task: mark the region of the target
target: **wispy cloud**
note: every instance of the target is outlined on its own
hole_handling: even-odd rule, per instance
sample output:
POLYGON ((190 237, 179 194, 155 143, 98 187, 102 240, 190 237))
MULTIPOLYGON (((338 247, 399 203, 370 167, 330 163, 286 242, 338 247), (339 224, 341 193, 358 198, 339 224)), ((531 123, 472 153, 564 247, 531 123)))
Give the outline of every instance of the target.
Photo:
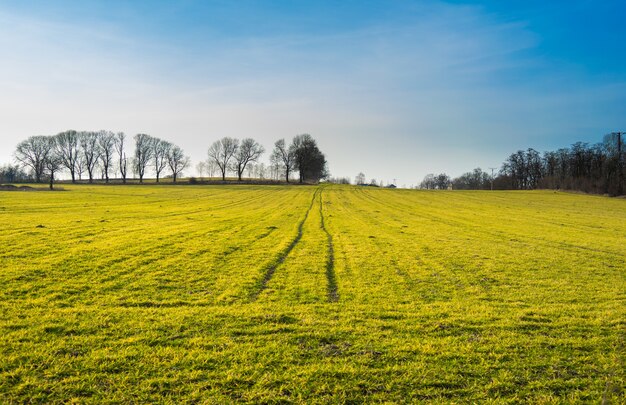
MULTIPOLYGON (((547 147, 567 139, 562 133, 579 135, 606 122, 616 122, 624 107, 623 83, 588 81, 574 69, 567 69, 535 51, 543 39, 523 21, 502 20, 480 7, 430 2, 401 8, 329 28, 316 26, 313 17, 302 22, 308 28, 303 29, 276 10, 260 10, 261 18, 274 20, 279 28, 229 36, 224 27, 208 26, 190 17, 169 28, 172 17, 164 16, 158 29, 145 22, 133 26, 133 14, 122 20, 50 18, 0 10, 0 108, 0 135, 13 141, 0 144, 0 160, 7 160, 16 141, 28 135, 58 131, 71 127, 149 132, 175 141, 191 153, 194 160, 204 159, 204 151, 212 140, 222 136, 255 136, 269 148, 277 138, 311 131, 327 153, 333 174, 351 175, 360 170, 385 178, 401 178, 403 183, 416 183, 428 170, 447 170, 454 175, 478 165, 494 165, 516 147, 547 147)), ((230 4, 230 18, 237 14, 237 7, 230 4)))

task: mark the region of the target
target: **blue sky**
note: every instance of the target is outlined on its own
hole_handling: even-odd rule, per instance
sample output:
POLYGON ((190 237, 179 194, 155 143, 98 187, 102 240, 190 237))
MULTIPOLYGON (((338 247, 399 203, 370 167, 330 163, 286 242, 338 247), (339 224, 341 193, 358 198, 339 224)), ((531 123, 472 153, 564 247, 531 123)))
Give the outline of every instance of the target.
POLYGON ((269 150, 276 139, 307 132, 315 137, 328 158, 332 175, 354 177, 359 171, 386 182, 397 177, 399 184, 417 184, 426 173, 445 171, 454 176, 477 167, 497 167, 508 154, 520 148, 552 149, 580 141, 598 142, 605 133, 626 127, 626 3, 615 1, 528 1, 341 1, 160 1, 0 1, 0 162, 9 162, 16 143, 30 135, 53 134, 68 128, 123 131, 130 135, 141 131, 176 142, 197 162, 205 158, 208 145, 222 136, 255 137, 269 150))

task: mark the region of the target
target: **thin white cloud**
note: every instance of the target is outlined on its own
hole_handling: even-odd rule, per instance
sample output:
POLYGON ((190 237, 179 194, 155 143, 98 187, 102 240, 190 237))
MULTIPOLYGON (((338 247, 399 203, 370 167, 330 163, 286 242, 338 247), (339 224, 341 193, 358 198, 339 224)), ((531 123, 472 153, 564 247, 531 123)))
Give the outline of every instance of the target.
POLYGON ((477 166, 494 166, 517 147, 535 146, 559 131, 586 128, 617 114, 608 110, 586 116, 584 108, 622 100, 623 88, 611 83, 571 85, 580 76, 565 71, 556 78, 551 64, 531 52, 541 39, 519 22, 502 22, 478 8, 433 3, 402 16, 376 21, 365 26, 317 35, 293 34, 223 39, 201 32, 192 44, 179 40, 155 41, 117 24, 37 19, 30 16, 0 13, 0 138, 0 162, 8 161, 15 144, 29 135, 57 132, 68 128, 124 130, 128 133, 145 132, 175 141, 197 160, 204 159, 207 146, 221 136, 254 136, 269 149, 276 139, 310 131, 328 155, 332 174, 352 176, 359 171, 384 179, 399 178, 401 183, 416 184, 427 171, 447 171, 454 175, 477 166), (581 112, 572 117, 572 109, 581 112))

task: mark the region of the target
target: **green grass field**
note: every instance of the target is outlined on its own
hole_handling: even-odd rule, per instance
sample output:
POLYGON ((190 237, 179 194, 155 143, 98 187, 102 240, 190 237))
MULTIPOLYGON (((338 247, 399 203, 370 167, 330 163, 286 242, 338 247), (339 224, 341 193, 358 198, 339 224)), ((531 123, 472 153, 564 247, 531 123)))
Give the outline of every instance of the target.
POLYGON ((0 192, 0 403, 108 402, 195 403, 381 402, 492 403, 626 403, 626 200, 551 192, 434 192, 331 186, 84 186, 67 186, 60 192, 0 192))

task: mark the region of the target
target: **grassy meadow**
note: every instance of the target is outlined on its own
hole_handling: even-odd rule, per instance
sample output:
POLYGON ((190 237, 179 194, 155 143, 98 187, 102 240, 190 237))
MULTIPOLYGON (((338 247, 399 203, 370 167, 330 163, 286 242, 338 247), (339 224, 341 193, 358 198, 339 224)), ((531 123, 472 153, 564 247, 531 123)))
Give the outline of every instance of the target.
POLYGON ((447 403, 626 403, 626 200, 555 192, 414 191, 342 186, 67 186, 56 192, 0 192, 0 403, 231 403, 424 402, 447 403))

